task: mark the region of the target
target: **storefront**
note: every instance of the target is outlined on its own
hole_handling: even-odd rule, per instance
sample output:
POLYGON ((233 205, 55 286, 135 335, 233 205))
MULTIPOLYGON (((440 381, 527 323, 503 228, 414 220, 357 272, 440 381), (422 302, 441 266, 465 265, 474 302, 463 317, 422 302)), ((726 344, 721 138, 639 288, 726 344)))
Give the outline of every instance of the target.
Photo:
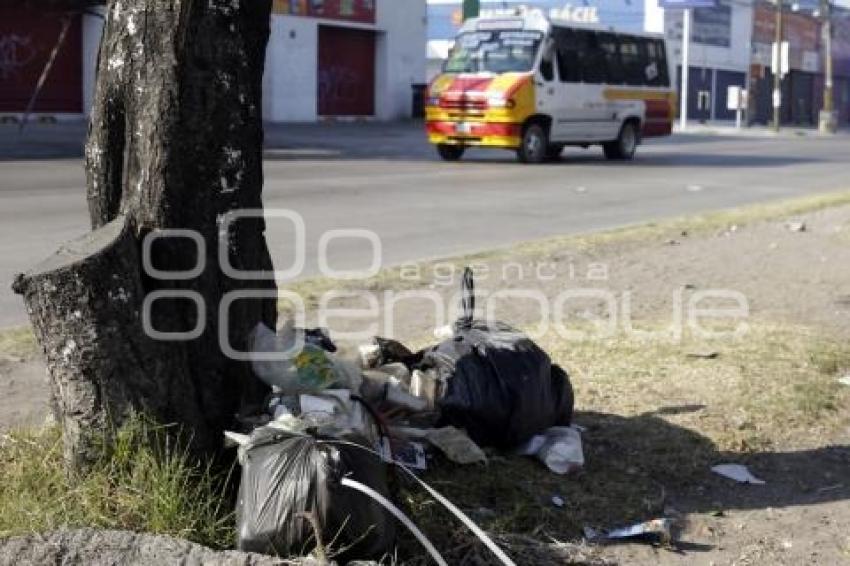
POLYGON ((425 19, 425 0, 275 0, 265 82, 265 116, 268 121, 310 121, 333 118, 372 118, 387 120, 410 117, 412 109, 412 87, 425 81, 425 62, 422 51, 426 36, 425 19))

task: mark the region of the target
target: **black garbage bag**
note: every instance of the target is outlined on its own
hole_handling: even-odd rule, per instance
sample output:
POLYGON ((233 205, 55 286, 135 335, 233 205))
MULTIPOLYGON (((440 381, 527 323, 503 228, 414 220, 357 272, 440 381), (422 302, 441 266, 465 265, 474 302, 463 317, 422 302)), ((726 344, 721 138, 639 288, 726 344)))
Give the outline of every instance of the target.
POLYGON ((487 323, 474 320, 474 296, 471 270, 464 273, 463 294, 463 315, 454 326, 454 337, 425 352, 420 367, 424 369, 434 368, 442 385, 437 405, 440 410, 442 423, 465 429, 478 445, 512 448, 553 426, 567 426, 571 424, 574 400, 572 387, 565 370, 552 364, 548 354, 523 333, 502 322, 487 323))
MULTIPOLYGON (((384 508, 366 495, 340 484, 342 478, 347 477, 368 486, 389 499, 385 464, 374 454, 343 442, 267 429, 258 429, 241 449, 243 467, 236 513, 239 550, 286 557, 305 555, 315 549, 316 541, 312 527, 302 514, 311 513, 320 529, 324 544, 334 543, 329 552, 342 551, 333 558, 345 564, 350 559, 380 558, 390 551, 395 540, 395 520, 384 508)), ((357 437, 345 437, 345 441, 368 447, 367 441, 357 437)))

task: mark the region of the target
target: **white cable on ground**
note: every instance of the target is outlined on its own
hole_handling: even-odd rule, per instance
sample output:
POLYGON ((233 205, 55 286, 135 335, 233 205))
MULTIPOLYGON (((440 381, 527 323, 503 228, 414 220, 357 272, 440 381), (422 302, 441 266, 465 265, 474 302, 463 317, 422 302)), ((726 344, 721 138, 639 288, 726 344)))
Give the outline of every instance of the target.
POLYGON ((447 499, 402 465, 405 470, 436 499, 441 503, 481 539, 484 543, 499 559, 505 566, 516 566, 515 562, 509 557, 504 552, 483 530, 459 509, 447 499))
POLYGON ((342 485, 361 492, 375 500, 391 513, 401 522, 405 525, 423 546, 439 566, 448 566, 446 562, 437 550, 416 525, 400 510, 391 502, 378 492, 368 486, 349 478, 343 478, 341 482, 342 485))
MULTIPOLYGON (((391 462, 404 471, 426 489, 432 497, 436 499, 467 526, 496 556, 501 561, 504 566, 516 566, 515 562, 475 523, 466 515, 446 498, 418 477, 406 466, 402 463, 395 460, 391 462)), ((376 456, 383 459, 382 455, 371 449, 356 443, 342 440, 336 440, 334 441, 323 441, 328 443, 349 445, 371 453, 376 456)), ((414 534, 419 530, 411 524, 409 527, 414 534)), ((398 514, 399 520, 404 521, 398 514)), ((392 507, 391 512, 396 507, 392 507)), ((375 493, 383 499, 383 497, 375 493)))

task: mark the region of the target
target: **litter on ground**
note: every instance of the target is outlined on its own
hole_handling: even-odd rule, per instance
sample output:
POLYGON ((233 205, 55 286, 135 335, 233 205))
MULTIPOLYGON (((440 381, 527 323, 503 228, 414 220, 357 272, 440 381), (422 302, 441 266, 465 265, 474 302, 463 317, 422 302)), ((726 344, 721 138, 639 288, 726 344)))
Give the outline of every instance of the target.
POLYGON ((600 530, 589 527, 584 527, 584 534, 587 542, 607 542, 625 540, 639 540, 659 544, 669 544, 673 542, 673 532, 674 520, 669 518, 659 518, 625 527, 608 530, 600 530))
POLYGON ((542 435, 538 435, 532 438, 518 450, 519 455, 534 456, 546 465, 552 472, 561 475, 576 471, 582 468, 584 464, 584 460, 581 436, 579 431, 572 427, 552 427, 542 435))
POLYGON ((765 484, 766 482, 754 476, 747 467, 739 464, 722 464, 711 467, 711 470, 717 474, 736 481, 740 483, 745 483, 759 485, 765 484))
MULTIPOLYGON (((584 462, 580 432, 571 426, 574 400, 568 374, 525 334, 502 322, 476 320, 472 272, 467 268, 463 280, 462 315, 452 327, 437 329, 438 343, 415 353, 397 341, 379 337, 359 347, 356 362, 340 356, 327 329, 301 329, 288 322, 278 333, 261 324, 252 332, 252 366, 257 377, 271 388, 263 413, 242 419, 243 429, 225 433, 225 446, 237 447, 242 473, 236 512, 239 549, 283 556, 304 552, 330 541, 345 551, 335 559, 378 559, 392 552, 398 522, 411 532, 437 564, 446 564, 422 531, 391 502, 391 473, 406 473, 477 536, 502 565, 514 563, 471 519, 416 475, 427 473, 429 459, 438 455, 459 465, 487 465, 488 458, 482 447, 534 455, 555 473, 562 474, 581 468, 584 462)), ((555 495, 553 505, 564 506, 563 499, 555 495)))

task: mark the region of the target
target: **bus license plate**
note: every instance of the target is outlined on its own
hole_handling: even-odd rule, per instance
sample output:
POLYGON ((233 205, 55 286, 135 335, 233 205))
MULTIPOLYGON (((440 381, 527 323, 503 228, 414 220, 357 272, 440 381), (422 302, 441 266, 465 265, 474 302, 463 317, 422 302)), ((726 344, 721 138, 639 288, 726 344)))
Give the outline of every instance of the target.
POLYGON ((456 133, 461 134, 472 134, 473 124, 471 123, 465 122, 461 122, 456 124, 456 133))

